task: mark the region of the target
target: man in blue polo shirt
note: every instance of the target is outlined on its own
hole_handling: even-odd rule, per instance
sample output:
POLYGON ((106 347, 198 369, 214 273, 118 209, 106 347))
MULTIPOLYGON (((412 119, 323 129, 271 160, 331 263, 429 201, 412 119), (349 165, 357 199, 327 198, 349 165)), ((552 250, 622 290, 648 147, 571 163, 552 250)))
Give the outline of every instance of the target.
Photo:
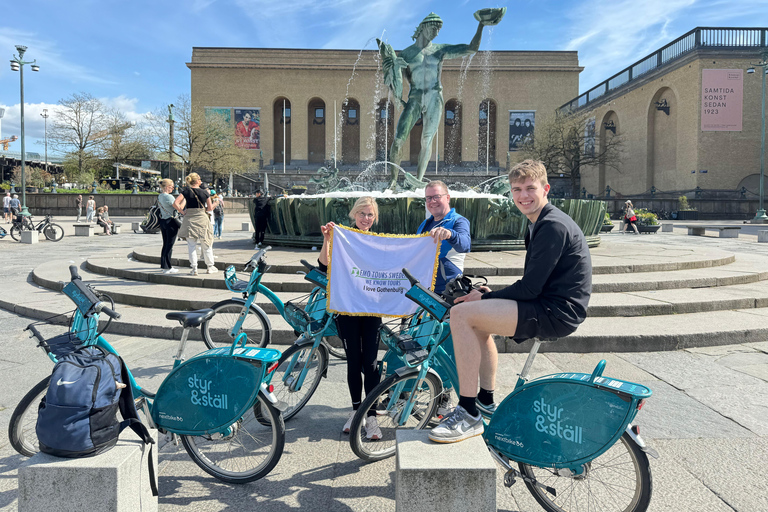
POLYGON ((439 294, 443 292, 447 282, 463 273, 465 255, 470 252, 471 247, 470 226, 469 221, 450 207, 450 197, 446 184, 441 181, 431 181, 425 189, 425 197, 427 209, 431 215, 418 227, 417 234, 429 233, 436 242, 441 242, 438 272, 436 278, 434 291, 439 294))

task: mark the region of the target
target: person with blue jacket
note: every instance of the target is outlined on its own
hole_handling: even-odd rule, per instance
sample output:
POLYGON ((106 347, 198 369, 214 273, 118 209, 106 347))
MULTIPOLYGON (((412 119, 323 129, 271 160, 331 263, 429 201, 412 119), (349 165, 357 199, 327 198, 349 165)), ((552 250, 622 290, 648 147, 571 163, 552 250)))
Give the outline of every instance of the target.
POLYGON ((465 255, 471 250, 470 222, 450 207, 450 197, 448 189, 445 183, 441 181, 432 181, 425 187, 425 197, 427 209, 431 215, 418 227, 417 234, 428 233, 434 238, 436 242, 441 242, 438 272, 436 278, 434 291, 439 294, 443 292, 447 282, 463 273, 465 255))

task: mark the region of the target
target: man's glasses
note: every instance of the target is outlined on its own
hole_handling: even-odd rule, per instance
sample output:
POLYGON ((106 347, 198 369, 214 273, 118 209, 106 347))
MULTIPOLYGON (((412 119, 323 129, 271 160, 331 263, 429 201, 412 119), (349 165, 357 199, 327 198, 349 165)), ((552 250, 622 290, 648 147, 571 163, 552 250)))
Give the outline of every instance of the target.
POLYGON ((438 201, 443 197, 447 195, 448 194, 440 194, 436 195, 430 196, 425 196, 425 198, 426 202, 437 201, 438 201))
POLYGON ((375 215, 372 213, 367 214, 362 212, 359 212, 356 214, 358 218, 372 220, 375 218, 375 215))

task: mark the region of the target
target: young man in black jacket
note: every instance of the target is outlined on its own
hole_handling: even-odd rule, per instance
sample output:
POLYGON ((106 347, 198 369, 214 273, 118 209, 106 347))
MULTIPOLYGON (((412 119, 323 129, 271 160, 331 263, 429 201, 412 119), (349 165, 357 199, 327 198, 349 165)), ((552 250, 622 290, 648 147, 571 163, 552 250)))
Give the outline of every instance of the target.
POLYGON ((260 247, 264 240, 265 233, 267 228, 267 222, 270 212, 269 197, 265 195, 263 191, 259 189, 256 193, 256 196, 253 201, 254 205, 254 213, 255 227, 254 241, 256 244, 256 250, 260 247))
POLYGON ((592 269, 590 255, 584 234, 571 218, 548 202, 547 195, 550 189, 544 165, 541 161, 525 160, 511 169, 509 177, 514 204, 532 222, 525 237, 526 255, 523 277, 509 287, 493 292, 484 287, 456 300, 457 306, 452 308, 450 321, 461 394, 457 408, 429 433, 430 440, 446 443, 456 442, 484 433, 481 412, 492 413, 496 408, 493 397, 498 356, 492 334, 509 336, 519 342, 535 337, 562 337, 572 333, 585 318, 590 297, 592 269))

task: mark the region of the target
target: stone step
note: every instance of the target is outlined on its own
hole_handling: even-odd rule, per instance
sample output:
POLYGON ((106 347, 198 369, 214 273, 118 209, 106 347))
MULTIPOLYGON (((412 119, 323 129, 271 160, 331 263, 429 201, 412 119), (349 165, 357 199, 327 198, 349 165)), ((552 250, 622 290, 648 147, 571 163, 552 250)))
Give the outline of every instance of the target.
MULTIPOLYGON (((630 352, 672 350, 701 346, 713 346, 764 341, 768 339, 768 308, 755 308, 646 317, 589 317, 574 334, 555 343, 545 344, 541 351, 576 352, 630 352)), ((65 295, 28 283, 9 283, 0 299, 0 307, 30 318, 66 324, 68 320, 60 315, 74 308, 71 302, 65 295)), ((108 333, 179 340, 182 330, 178 323, 167 320, 163 310, 123 305, 117 309, 124 316, 119 320, 113 321, 108 333)), ((273 344, 278 345, 290 344, 296 339, 293 331, 283 319, 271 314, 273 344)), ((525 344, 520 345, 510 340, 497 342, 503 352, 525 352, 530 348, 525 344)), ((199 339, 199 331, 192 330, 191 339, 199 339)))

